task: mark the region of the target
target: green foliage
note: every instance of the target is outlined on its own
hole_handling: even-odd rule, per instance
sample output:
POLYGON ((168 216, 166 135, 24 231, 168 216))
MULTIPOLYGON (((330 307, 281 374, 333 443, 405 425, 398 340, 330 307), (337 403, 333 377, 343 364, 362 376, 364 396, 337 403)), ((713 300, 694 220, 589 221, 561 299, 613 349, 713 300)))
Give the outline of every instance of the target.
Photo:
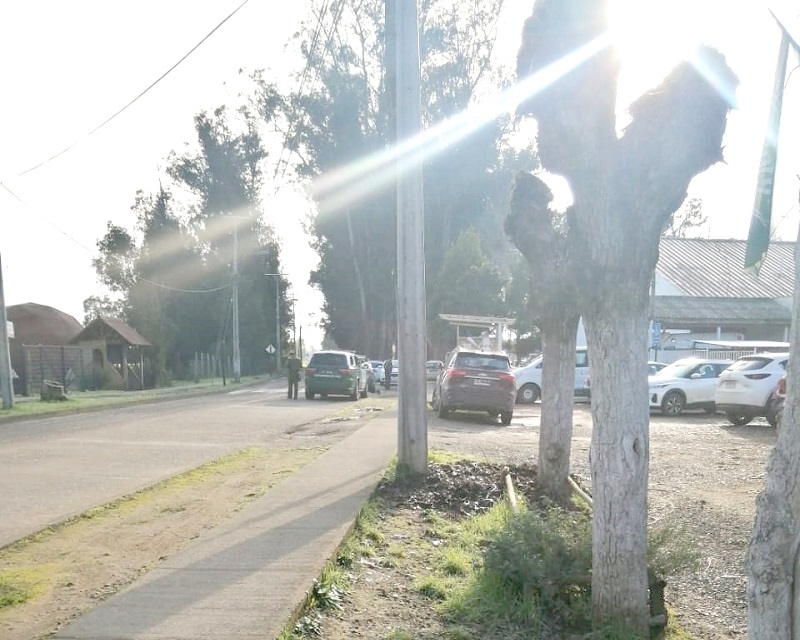
MULTIPOLYGON (((303 96, 269 83, 262 71, 254 75, 257 91, 252 104, 262 118, 284 134, 296 175, 315 178, 346 166, 369 166, 369 158, 382 153, 393 140, 394 126, 385 70, 384 1, 367 0, 356 5, 343 4, 340 11, 324 11, 320 0, 314 3, 313 17, 298 33, 301 52, 307 65, 302 74, 303 96), (325 49, 319 42, 317 16, 322 20, 322 30, 336 46, 325 49)), ((385 358, 396 339, 396 219, 392 172, 376 169, 348 182, 349 193, 320 184, 313 193, 320 212, 309 225, 321 262, 310 281, 324 293, 325 328, 338 346, 385 358)), ((478 228, 493 252, 507 250, 499 223, 505 204, 513 167, 531 170, 534 166, 530 152, 515 152, 504 142, 509 119, 500 119, 477 127, 468 137, 425 149, 424 182, 426 268, 429 275, 438 272, 446 251, 465 228, 478 228)), ((420 39, 423 121, 430 127, 467 109, 483 91, 497 92, 499 82, 492 55, 502 0, 434 0, 420 4, 420 39)))
POLYGON ((32 595, 30 588, 25 585, 6 578, 0 578, 0 609, 23 603, 29 599, 32 595))
POLYGON ((291 321, 286 281, 279 277, 268 279, 263 273, 281 273, 280 250, 273 231, 261 221, 259 188, 262 180, 261 164, 266 156, 258 130, 258 119, 246 109, 231 111, 221 107, 210 113, 199 113, 194 120, 198 144, 170 157, 166 172, 174 183, 162 185, 155 195, 138 191, 131 209, 135 217, 136 234, 110 223, 106 234, 98 243, 99 255, 92 263, 102 282, 123 299, 91 298, 84 303, 87 317, 111 310, 125 319, 154 345, 150 381, 162 381, 171 376, 181 379, 188 375, 185 365, 199 352, 231 357, 231 272, 235 243, 238 269, 241 370, 244 376, 267 369, 264 347, 275 340, 276 301, 284 346, 291 321), (191 193, 192 201, 175 202, 173 190, 191 193))
POLYGON ((484 254, 480 236, 475 229, 469 229, 464 231, 446 253, 440 272, 432 281, 427 314, 430 335, 437 353, 444 353, 455 345, 453 327, 438 317, 440 313, 497 316, 503 316, 506 310, 503 297, 506 280, 502 277, 496 264, 484 254))
POLYGON ((591 568, 591 520, 583 514, 567 512, 555 506, 544 510, 533 509, 527 511, 511 522, 507 530, 491 545, 486 556, 486 569, 501 577, 504 584, 516 595, 537 599, 545 609, 555 613, 587 595, 591 568))

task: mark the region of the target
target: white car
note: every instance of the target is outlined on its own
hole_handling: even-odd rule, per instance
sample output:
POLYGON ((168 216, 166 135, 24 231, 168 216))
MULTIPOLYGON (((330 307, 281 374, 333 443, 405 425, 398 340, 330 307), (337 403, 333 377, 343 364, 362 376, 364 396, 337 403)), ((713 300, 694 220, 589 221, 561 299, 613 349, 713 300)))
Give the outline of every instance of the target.
POLYGON ((375 377, 376 382, 379 384, 383 384, 385 377, 385 373, 383 365, 383 361, 370 360, 375 377))
POLYGON ((720 374, 733 363, 728 360, 714 360, 695 358, 684 358, 667 365, 655 375, 648 378, 649 392, 649 405, 651 409, 659 409, 664 415, 677 416, 687 409, 702 409, 708 413, 716 412, 715 394, 720 374))
MULTIPOLYGON (((532 404, 541 398, 543 356, 540 355, 524 366, 513 369, 516 380, 517 388, 517 403, 524 404, 532 404)), ((588 347, 576 347, 574 397, 589 398, 589 389, 585 381, 589 375, 588 347)))
POLYGON ((442 361, 434 360, 430 360, 426 362, 426 381, 435 381, 440 373, 444 368, 444 364, 442 361))
POLYGON ((776 394, 776 389, 779 381, 786 371, 789 353, 762 353, 744 356, 735 361, 720 377, 715 399, 719 410, 723 411, 730 422, 735 425, 745 425, 757 416, 764 416, 772 427, 777 425, 777 414, 780 402, 776 394))

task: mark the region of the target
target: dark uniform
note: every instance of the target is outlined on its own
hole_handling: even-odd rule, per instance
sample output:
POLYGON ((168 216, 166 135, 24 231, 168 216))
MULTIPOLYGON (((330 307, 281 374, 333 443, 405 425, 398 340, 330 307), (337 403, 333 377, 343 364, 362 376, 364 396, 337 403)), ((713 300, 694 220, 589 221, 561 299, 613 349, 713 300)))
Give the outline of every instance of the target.
POLYGON ((391 385, 391 375, 393 366, 392 359, 390 358, 384 362, 384 385, 385 389, 389 389, 391 385))
POLYGON ((298 388, 301 375, 302 366, 302 361, 295 356, 294 352, 290 352, 287 363, 288 391, 287 397, 290 399, 297 399, 298 395, 298 388))

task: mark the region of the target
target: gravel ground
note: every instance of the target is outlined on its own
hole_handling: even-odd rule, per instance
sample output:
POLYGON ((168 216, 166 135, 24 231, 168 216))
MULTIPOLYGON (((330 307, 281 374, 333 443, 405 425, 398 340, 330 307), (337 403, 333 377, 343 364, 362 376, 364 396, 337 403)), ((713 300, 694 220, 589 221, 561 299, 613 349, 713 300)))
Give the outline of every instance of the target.
MULTIPOLYGON (((669 580, 666 592, 667 601, 683 627, 703 639, 746 638, 745 557, 755 513, 755 498, 764 486, 767 458, 776 438, 775 430, 761 419, 743 427, 734 427, 721 415, 688 412, 678 418, 668 418, 656 413, 651 414, 651 435, 649 513, 651 523, 666 522, 682 531, 692 542, 701 556, 692 570, 669 580)), ((539 404, 518 406, 510 427, 491 424, 481 415, 459 414, 448 420, 441 420, 429 413, 429 448, 470 454, 486 460, 518 464, 535 462, 539 428, 539 404)), ((575 406, 572 470, 583 486, 590 487, 588 458, 591 435, 591 417, 587 405, 579 403, 575 406)))

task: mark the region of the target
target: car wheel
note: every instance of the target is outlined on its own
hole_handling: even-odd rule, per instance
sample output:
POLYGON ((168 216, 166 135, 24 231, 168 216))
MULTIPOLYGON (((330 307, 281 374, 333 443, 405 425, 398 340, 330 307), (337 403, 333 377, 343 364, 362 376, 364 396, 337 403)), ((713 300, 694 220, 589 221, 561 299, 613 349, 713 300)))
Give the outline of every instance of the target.
POLYGON ((375 382, 370 382, 368 386, 368 391, 371 393, 375 393, 376 391, 376 386, 375 382))
POLYGON ((773 397, 767 403, 765 414, 765 418, 772 427, 776 427, 779 420, 779 414, 782 410, 783 402, 781 399, 773 397))
POLYGON ((437 402, 438 406, 437 407, 437 412, 439 417, 445 419, 448 417, 449 411, 442 402, 440 397, 437 402))
POLYGON ((510 424, 512 420, 513 415, 512 412, 501 412, 500 415, 501 424, 506 426, 510 424))
POLYGON ((315 393, 306 388, 305 393, 305 395, 306 399, 313 400, 315 396, 315 393))
POLYGON ((666 394, 662 401, 661 407, 663 415, 676 416, 681 415, 685 407, 685 398, 679 391, 673 390, 666 394))
POLYGON ((523 404, 534 404, 540 397, 540 390, 538 386, 532 383, 527 383, 520 388, 517 394, 517 402, 523 404))
POLYGON ((363 398, 367 398, 368 396, 368 390, 366 386, 365 386, 361 393, 360 397, 363 398))
POLYGON ((727 418, 734 426, 743 426, 751 422, 754 416, 747 414, 731 412, 725 414, 727 418))
POLYGON ((355 401, 359 400, 359 392, 358 385, 356 382, 356 384, 353 388, 349 396, 350 400, 355 401))

